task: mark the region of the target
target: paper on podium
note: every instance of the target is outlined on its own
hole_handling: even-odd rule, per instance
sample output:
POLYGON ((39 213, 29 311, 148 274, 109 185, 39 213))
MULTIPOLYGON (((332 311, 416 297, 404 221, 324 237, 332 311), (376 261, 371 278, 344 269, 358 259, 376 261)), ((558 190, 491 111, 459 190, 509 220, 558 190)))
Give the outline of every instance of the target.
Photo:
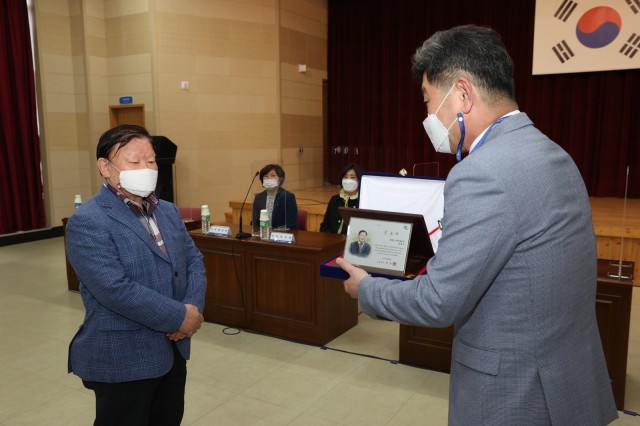
POLYGON ((428 177, 405 176, 373 173, 364 173, 360 179, 359 208, 375 210, 390 211, 404 213, 419 214, 423 215, 434 252, 437 252, 438 242, 441 236, 441 223, 444 207, 444 179, 428 177))

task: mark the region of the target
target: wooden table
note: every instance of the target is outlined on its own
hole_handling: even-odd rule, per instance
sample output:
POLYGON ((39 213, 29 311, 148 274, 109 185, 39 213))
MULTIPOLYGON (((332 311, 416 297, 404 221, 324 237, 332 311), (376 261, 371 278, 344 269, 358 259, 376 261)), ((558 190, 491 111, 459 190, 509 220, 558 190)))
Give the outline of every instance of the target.
MULTIPOLYGON (((627 199, 625 208, 625 200, 621 198, 605 197, 589 197, 592 208, 592 218, 597 239, 598 258, 607 259, 623 259, 635 263, 634 276, 640 276, 640 199, 627 199)), ((637 279, 635 284, 640 284, 637 279)))
POLYGON ((614 278, 618 275, 617 261, 603 259, 598 262, 598 280, 596 298, 596 315, 604 353, 612 385, 616 406, 621 411, 624 407, 629 336, 634 267, 633 262, 623 262, 623 265, 630 265, 621 270, 623 276, 632 276, 627 279, 614 278))
MULTIPOLYGON (((618 274, 617 261, 598 259, 598 274, 596 298, 596 315, 604 353, 611 381, 617 409, 624 410, 624 404, 629 334, 634 267, 633 262, 624 262, 622 270, 623 276, 632 276, 627 279, 619 279, 609 276, 618 274)), ((441 329, 400 325, 399 352, 399 360, 403 363, 444 372, 450 372, 451 356, 453 333, 453 327, 441 329)))
MULTIPOLYGON (((590 197, 590 202, 592 209, 592 218, 597 240, 598 257, 605 259, 618 259, 621 255, 624 259, 635 263, 634 276, 640 276, 640 199, 631 199, 625 200, 621 198, 607 197, 590 197)), ((318 231, 324 216, 327 204, 331 196, 339 192, 339 187, 334 185, 316 188, 300 189, 295 190, 299 209, 308 210, 307 231, 318 231)), ((228 215, 228 222, 239 224, 240 212, 242 201, 229 201, 231 211, 228 215)), ((242 213, 244 225, 248 227, 251 221, 252 195, 245 205, 242 213)))
MULTIPOLYGON (((297 242, 291 244, 262 241, 256 237, 240 240, 234 238, 204 235, 197 229, 190 234, 203 255, 208 280, 204 313, 205 321, 252 330, 275 336, 318 345, 324 345, 357 324, 357 301, 345 293, 342 281, 321 277, 319 272, 320 264, 340 253, 344 245, 344 237, 340 235, 303 231, 293 231, 297 242)), ((238 232, 237 226, 231 225, 233 236, 238 232)))

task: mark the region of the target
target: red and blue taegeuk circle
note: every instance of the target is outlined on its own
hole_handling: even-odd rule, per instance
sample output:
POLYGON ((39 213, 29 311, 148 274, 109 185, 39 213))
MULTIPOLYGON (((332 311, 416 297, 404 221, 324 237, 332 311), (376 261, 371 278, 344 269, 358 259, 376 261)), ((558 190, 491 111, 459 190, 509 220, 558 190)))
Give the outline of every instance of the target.
POLYGON ((598 6, 589 10, 581 16, 576 26, 576 35, 580 43, 589 48, 599 48, 604 47, 614 41, 621 31, 622 23, 621 17, 615 9, 605 6, 598 6))

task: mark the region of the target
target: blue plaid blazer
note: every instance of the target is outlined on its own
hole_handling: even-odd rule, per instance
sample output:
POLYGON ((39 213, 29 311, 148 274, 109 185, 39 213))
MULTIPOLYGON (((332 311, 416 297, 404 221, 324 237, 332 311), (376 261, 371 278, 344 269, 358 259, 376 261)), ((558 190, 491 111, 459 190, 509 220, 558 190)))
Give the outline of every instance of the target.
MULTIPOLYGON (((165 335, 178 329, 185 316, 185 304, 194 304, 203 312, 206 287, 205 271, 201 254, 195 246, 182 221, 175 205, 161 200, 154 213, 168 254, 163 253, 145 227, 130 209, 114 194, 103 186, 96 195, 78 209, 68 220, 65 239, 68 259, 80 279, 80 292, 86 311, 85 318, 69 347, 69 370, 84 380, 114 383, 159 377, 168 372, 173 362, 171 342, 165 335)), ((185 359, 190 358, 190 338, 177 342, 178 349, 185 359)))

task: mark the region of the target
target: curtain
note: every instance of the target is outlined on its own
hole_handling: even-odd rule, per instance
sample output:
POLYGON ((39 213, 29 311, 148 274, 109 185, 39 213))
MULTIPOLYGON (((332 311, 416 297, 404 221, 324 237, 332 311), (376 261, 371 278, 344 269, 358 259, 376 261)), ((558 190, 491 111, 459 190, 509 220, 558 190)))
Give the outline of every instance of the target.
POLYGON ((0 3, 0 91, 0 179, 2 186, 0 193, 0 234, 43 228, 45 224, 39 141, 37 124, 35 87, 27 3, 23 0, 8 0, 0 3))
POLYGON ((516 95, 520 110, 528 114, 538 128, 566 150, 576 162, 591 196, 624 196, 626 167, 630 166, 629 197, 640 198, 640 147, 640 103, 634 102, 633 95, 640 93, 640 69, 557 75, 531 76, 532 62, 535 0, 492 0, 435 2, 420 0, 393 2, 382 0, 329 0, 328 51, 328 134, 329 182, 337 183, 339 172, 346 162, 357 161, 368 171, 395 173, 404 167, 410 175, 415 167, 416 174, 446 176, 455 163, 453 156, 435 153, 421 124, 426 114, 420 91, 420 83, 411 79, 411 55, 433 32, 464 24, 488 25, 499 32, 514 62, 516 95))

